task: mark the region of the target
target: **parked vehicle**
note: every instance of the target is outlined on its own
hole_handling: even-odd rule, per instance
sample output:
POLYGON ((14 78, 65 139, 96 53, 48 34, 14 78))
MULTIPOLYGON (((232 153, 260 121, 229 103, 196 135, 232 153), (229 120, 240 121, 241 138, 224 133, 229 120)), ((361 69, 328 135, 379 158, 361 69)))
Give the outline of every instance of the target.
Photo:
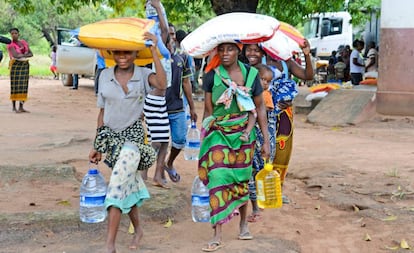
POLYGON ((304 35, 308 40, 310 42, 312 54, 316 57, 323 60, 327 60, 331 54, 332 51, 337 50, 340 45, 352 45, 353 37, 353 33, 351 21, 351 15, 347 12, 330 12, 328 13, 317 13, 312 15, 304 24, 304 35))
POLYGON ((81 77, 88 78, 94 78, 97 68, 97 61, 96 50, 86 47, 81 44, 72 30, 64 28, 58 28, 57 31, 58 36, 57 43, 58 41, 56 58, 57 66, 57 70, 61 77, 62 82, 64 86, 72 86, 72 74, 77 74, 81 77))

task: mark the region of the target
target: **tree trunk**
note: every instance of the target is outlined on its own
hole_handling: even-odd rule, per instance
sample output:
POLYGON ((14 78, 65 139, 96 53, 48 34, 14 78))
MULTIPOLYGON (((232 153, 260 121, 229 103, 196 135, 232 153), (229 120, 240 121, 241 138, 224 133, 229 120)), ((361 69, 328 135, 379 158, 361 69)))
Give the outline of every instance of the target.
POLYGON ((213 10, 216 14, 217 15, 219 15, 232 12, 244 12, 255 13, 258 5, 258 0, 210 0, 213 10))
POLYGON ((42 30, 41 31, 43 35, 48 42, 50 46, 56 45, 56 42, 55 41, 50 34, 48 29, 46 28, 42 28, 42 30))

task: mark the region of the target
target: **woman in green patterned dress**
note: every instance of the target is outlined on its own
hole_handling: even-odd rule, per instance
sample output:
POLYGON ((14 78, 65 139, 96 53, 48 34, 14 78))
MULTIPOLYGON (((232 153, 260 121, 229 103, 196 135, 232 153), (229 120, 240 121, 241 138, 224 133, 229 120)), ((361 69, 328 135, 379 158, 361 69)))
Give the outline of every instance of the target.
POLYGON ((217 46, 217 53, 210 62, 206 69, 206 74, 203 79, 203 88, 205 92, 205 103, 202 133, 202 143, 200 148, 198 173, 200 178, 209 189, 210 201, 210 221, 214 230, 214 236, 202 251, 214 251, 222 247, 222 225, 228 222, 235 215, 240 214, 240 229, 238 237, 241 240, 249 240, 253 238, 248 228, 246 218, 248 199, 249 201, 248 184, 252 171, 252 160, 256 138, 255 130, 250 133, 245 132, 248 121, 249 112, 244 110, 242 99, 240 95, 240 90, 248 91, 249 96, 243 98, 249 100, 256 107, 258 123, 264 135, 265 140, 262 149, 262 154, 265 159, 269 159, 269 138, 267 128, 266 113, 262 95, 262 88, 259 81, 257 68, 246 66, 237 59, 241 51, 241 45, 232 43, 224 43, 217 46), (249 139, 246 143, 239 139, 242 134, 248 134, 249 139))

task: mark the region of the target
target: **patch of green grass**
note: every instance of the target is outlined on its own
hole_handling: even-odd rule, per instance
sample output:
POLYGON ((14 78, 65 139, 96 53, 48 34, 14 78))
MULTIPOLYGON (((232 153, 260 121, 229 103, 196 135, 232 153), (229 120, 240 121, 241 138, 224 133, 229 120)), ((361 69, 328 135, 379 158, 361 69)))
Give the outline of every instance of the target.
POLYGON ((393 177, 399 177, 398 170, 399 169, 393 168, 395 169, 391 169, 388 173, 387 171, 386 176, 393 177))
MULTIPOLYGON (((30 76, 41 77, 53 76, 49 68, 50 66, 51 60, 49 56, 45 55, 38 55, 34 54, 34 55, 30 60, 30 76)), ((5 55, 5 56, 0 64, 0 76, 9 76, 9 71, 8 67, 9 61, 8 55, 5 55)))

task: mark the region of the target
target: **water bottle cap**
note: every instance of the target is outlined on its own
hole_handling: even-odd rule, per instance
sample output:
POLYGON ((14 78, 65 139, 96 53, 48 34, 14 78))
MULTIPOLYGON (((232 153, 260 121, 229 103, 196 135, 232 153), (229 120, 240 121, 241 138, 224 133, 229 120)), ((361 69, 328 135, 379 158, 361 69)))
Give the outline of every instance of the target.
POLYGON ((273 169, 273 165, 269 163, 267 163, 264 165, 264 169, 267 171, 272 171, 273 169))
POLYGON ((196 122, 195 121, 191 121, 191 128, 196 128, 196 122))
POLYGON ((95 168, 91 168, 93 169, 89 169, 88 174, 94 174, 92 175, 97 174, 99 173, 97 169, 95 168))

